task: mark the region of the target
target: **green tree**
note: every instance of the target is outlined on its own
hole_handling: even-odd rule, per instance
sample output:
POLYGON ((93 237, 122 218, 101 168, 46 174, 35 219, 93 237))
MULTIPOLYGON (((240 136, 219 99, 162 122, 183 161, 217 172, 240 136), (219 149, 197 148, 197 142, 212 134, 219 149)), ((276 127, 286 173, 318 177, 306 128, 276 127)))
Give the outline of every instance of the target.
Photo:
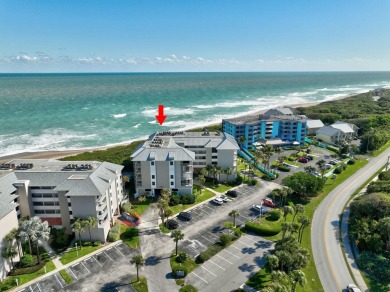
POLYGON ((279 258, 277 256, 270 254, 266 256, 266 262, 264 267, 267 272, 267 273, 271 273, 279 267, 279 258))
POLYGON ((5 236, 5 240, 9 241, 8 242, 8 245, 13 245, 13 241, 16 240, 17 245, 18 249, 18 253, 20 258, 22 257, 22 253, 20 245, 20 237, 18 228, 14 228, 5 236))
POLYGON ((166 219, 168 220, 170 216, 172 216, 174 213, 172 209, 173 208, 168 207, 164 209, 164 214, 166 219))
POLYGON ((92 228, 94 228, 97 224, 97 218, 90 216, 91 217, 87 217, 84 221, 84 224, 86 228, 88 228, 90 240, 90 242, 92 242, 91 229, 92 228))
POLYGON ((172 237, 176 245, 176 257, 178 254, 178 244, 179 240, 180 240, 184 239, 184 235, 181 230, 176 230, 171 233, 171 239, 172 237))
POLYGON ((233 222, 235 228, 236 225, 236 217, 240 216, 239 215, 239 211, 235 209, 236 210, 231 210, 228 215, 233 218, 233 222))
POLYGON ((289 275, 290 278, 292 283, 292 292, 295 292, 297 284, 299 284, 303 287, 306 283, 306 277, 304 272, 300 270, 293 270, 289 275))
POLYGON ((25 243, 27 242, 29 246, 29 251, 32 256, 32 242, 36 235, 35 236, 36 230, 36 228, 32 226, 32 222, 29 220, 22 220, 20 224, 20 229, 19 234, 23 243, 25 243))
POLYGON ((382 219, 380 219, 378 225, 378 229, 382 236, 385 238, 386 242, 386 247, 389 252, 390 248, 390 217, 386 217, 382 219))
POLYGON ((228 167, 225 169, 225 173, 227 176, 227 181, 229 181, 229 176, 232 175, 233 171, 234 170, 230 167, 228 167))
POLYGON ((39 242, 39 240, 43 240, 45 241, 49 240, 50 236, 50 229, 47 221, 41 221, 40 218, 35 216, 36 217, 33 217, 29 220, 35 220, 37 225, 36 238, 36 246, 37 254, 38 264, 40 264, 39 242))
POLYGON ((297 214, 300 213, 304 213, 304 206, 301 204, 297 204, 293 206, 294 211, 294 215, 292 221, 294 221, 297 214))
POLYGON ((244 148, 244 143, 245 145, 246 140, 245 136, 240 136, 238 142, 241 148, 244 148))
POLYGON ((319 170, 321 174, 321 177, 323 177, 326 171, 325 167, 326 161, 323 159, 322 159, 318 161, 317 160, 316 165, 317 165, 319 170))
POLYGON ((78 234, 79 244, 79 248, 80 250, 82 246, 81 241, 81 233, 84 232, 85 228, 84 221, 79 218, 77 218, 72 225, 72 232, 76 233, 78 234))
POLYGON ((311 221, 310 220, 307 216, 303 215, 298 217, 298 222, 301 224, 299 230, 298 236, 298 240, 301 244, 303 233, 304 228, 305 228, 310 225, 311 221))
POLYGON ((145 262, 144 259, 141 254, 136 254, 138 255, 134 255, 130 261, 131 264, 135 265, 137 272, 137 282, 139 282, 139 269, 144 266, 145 262))
POLYGON ((323 189, 325 183, 325 179, 319 178, 304 172, 298 172, 286 177, 282 181, 282 183, 290 188, 293 192, 299 196, 301 196, 306 199, 309 196, 313 196, 317 195, 317 193, 323 189))
POLYGON ((287 222, 283 222, 281 226, 282 226, 282 240, 284 240, 287 232, 290 232, 292 229, 292 224, 287 222))
POLYGON ((285 205, 283 208, 284 218, 285 223, 286 221, 288 213, 289 214, 293 214, 293 208, 291 206, 285 205))
POLYGON ((2 251, 2 257, 7 260, 10 260, 11 262, 11 267, 12 269, 14 265, 13 261, 13 259, 17 254, 18 256, 18 253, 15 248, 9 245, 7 246, 5 246, 2 251))
POLYGON ((165 210, 168 208, 170 199, 170 190, 168 189, 163 189, 161 192, 161 196, 159 197, 157 201, 157 205, 160 210, 159 214, 162 220, 162 221, 163 226, 165 223, 165 219, 166 215, 165 214, 165 210))

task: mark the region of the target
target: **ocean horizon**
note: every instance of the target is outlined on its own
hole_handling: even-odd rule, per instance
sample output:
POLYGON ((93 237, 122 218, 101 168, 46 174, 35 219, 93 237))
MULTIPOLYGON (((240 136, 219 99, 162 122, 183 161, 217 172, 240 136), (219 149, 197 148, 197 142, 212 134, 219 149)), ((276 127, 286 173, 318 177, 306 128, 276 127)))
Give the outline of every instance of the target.
POLYGON ((155 131, 166 130, 184 130, 221 122, 222 118, 229 118, 283 105, 298 104, 327 101, 347 95, 365 92, 379 87, 390 88, 390 72, 381 71, 377 72, 213 72, 197 73, 193 72, 145 73, 0 73, 0 119, 2 126, 0 130, 0 157, 26 152, 76 150, 117 145, 145 138, 155 131), (167 118, 161 127, 154 118, 159 104, 164 104, 167 118))

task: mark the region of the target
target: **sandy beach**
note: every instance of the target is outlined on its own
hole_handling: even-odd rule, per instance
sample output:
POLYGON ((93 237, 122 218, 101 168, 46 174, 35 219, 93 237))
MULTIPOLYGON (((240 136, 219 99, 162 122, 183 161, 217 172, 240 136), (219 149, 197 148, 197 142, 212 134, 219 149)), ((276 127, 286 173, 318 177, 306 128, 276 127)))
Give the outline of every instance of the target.
MULTIPOLYGON (((86 152, 90 152, 98 150, 105 150, 114 147, 124 145, 128 145, 131 143, 120 143, 113 146, 105 146, 86 149, 75 150, 55 151, 26 152, 19 153, 0 157, 0 163, 4 163, 14 159, 60 159, 69 156, 71 156, 86 152)), ((304 103, 298 104, 284 105, 285 108, 287 106, 295 108, 315 106, 323 102, 314 102, 312 103, 304 103)), ((358 95, 359 94, 351 94, 335 98, 329 101, 338 100, 358 95)), ((263 113, 267 110, 259 110, 258 112, 252 113, 251 112, 250 116, 258 115, 263 113)), ((239 116, 244 116, 248 114, 243 114, 239 116)), ((208 126, 215 125, 216 124, 211 124, 208 126)))

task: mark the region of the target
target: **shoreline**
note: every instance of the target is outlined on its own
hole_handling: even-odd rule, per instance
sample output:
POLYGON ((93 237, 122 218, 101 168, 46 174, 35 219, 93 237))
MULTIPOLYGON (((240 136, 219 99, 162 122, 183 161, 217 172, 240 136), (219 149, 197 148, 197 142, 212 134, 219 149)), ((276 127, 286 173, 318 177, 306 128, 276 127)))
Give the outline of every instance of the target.
MULTIPOLYGON (((32 152, 24 152, 7 155, 0 157, 0 163, 5 163, 15 159, 61 159, 70 156, 72 156, 87 152, 91 152, 101 150, 105 150, 116 147, 129 145, 133 143, 138 141, 142 141, 144 139, 135 139, 135 140, 123 142, 115 144, 104 146, 94 147, 75 150, 52 150, 32 152)), ((317 105, 324 102, 329 102, 343 99, 359 95, 360 93, 354 93, 324 101, 294 104, 290 104, 282 105, 284 107, 290 107, 294 108, 305 107, 309 107, 317 105)), ((251 116, 255 116, 264 113, 269 109, 263 109, 250 114, 246 113, 239 115, 234 115, 234 117, 251 116)), ((214 126, 220 123, 209 123, 211 124, 202 125, 201 127, 214 126)), ((197 128, 183 130, 186 131, 190 131, 197 128)))

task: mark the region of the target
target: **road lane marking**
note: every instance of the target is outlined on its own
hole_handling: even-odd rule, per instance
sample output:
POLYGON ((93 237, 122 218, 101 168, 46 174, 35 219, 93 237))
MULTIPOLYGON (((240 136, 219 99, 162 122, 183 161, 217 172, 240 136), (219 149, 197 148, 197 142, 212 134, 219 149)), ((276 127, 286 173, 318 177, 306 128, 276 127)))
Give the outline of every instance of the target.
POLYGON ((61 288, 65 288, 64 287, 60 281, 59 280, 56 274, 54 274, 54 276, 59 284, 60 284, 61 288))
POLYGON ((193 274, 197 277, 203 281, 207 284, 209 283, 201 277, 199 276, 194 272, 191 273, 193 274))
POLYGON ((204 265, 201 266, 201 267, 208 272, 216 277, 218 276, 216 275, 204 267, 204 265))
POLYGON ((210 262, 223 270, 227 270, 226 269, 217 264, 211 260, 207 260, 210 262))
POLYGON ((233 263, 222 257, 217 254, 215 255, 217 256, 223 260, 224 260, 229 263, 233 265, 233 263))
POLYGON ((240 259, 240 257, 239 257, 234 254, 230 252, 225 249, 222 251, 224 251, 232 255, 238 259, 240 259))

